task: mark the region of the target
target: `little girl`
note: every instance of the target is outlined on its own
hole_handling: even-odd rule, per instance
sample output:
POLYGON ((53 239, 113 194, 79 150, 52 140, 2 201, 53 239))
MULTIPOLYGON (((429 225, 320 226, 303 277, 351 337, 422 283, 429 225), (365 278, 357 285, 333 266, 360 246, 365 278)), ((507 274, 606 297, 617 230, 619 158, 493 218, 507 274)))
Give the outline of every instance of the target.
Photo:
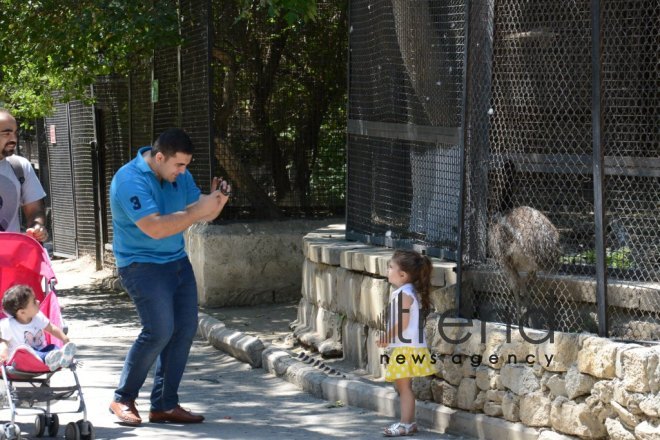
POLYGON ((51 324, 47 317, 39 309, 39 302, 35 297, 34 292, 28 285, 16 285, 7 290, 4 295, 2 301, 3 310, 10 318, 0 320, 0 361, 5 363, 20 346, 30 346, 52 372, 59 368, 69 366, 76 352, 76 345, 69 342, 69 339, 60 328, 51 324), (60 350, 53 344, 46 344, 45 331, 66 343, 60 350))
POLYGON ((430 307, 430 284, 432 265, 430 259, 414 251, 396 250, 388 265, 388 281, 397 288, 390 296, 388 319, 384 339, 378 342, 378 346, 392 348, 386 368, 385 381, 394 382, 400 398, 400 422, 393 424, 384 430, 384 435, 390 437, 407 436, 417 432, 417 425, 414 421, 415 409, 415 399, 412 388, 412 378, 427 376, 434 373, 431 363, 431 356, 425 342, 424 333, 424 318, 430 307))

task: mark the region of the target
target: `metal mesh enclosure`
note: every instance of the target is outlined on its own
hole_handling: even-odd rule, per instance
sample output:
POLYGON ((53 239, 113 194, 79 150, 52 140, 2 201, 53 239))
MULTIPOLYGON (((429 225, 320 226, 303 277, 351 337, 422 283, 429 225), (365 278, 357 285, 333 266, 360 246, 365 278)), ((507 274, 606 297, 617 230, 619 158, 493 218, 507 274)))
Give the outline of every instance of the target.
POLYGON ((627 338, 660 340, 660 232, 660 104, 660 81, 658 58, 660 51, 660 5, 654 1, 614 1, 603 3, 603 131, 606 174, 604 184, 606 197, 605 206, 607 217, 607 258, 608 274, 620 288, 609 303, 610 333, 615 336, 627 338))
POLYGON ((93 106, 86 105, 79 101, 75 101, 68 104, 69 108, 72 159, 75 197, 77 206, 76 213, 77 237, 79 253, 91 254, 95 251, 96 237, 95 232, 94 191, 92 175, 92 167, 91 142, 96 139, 94 121, 93 106))
POLYGON ((45 118, 50 181, 50 200, 52 212, 52 228, 51 233, 52 237, 54 254, 64 256, 78 256, 78 249, 76 240, 77 224, 76 207, 73 184, 73 170, 70 143, 68 111, 68 104, 56 104, 54 116, 45 118))
POLYGON ((179 51, 180 63, 180 87, 181 91, 179 105, 180 119, 179 123, 190 135, 196 150, 190 169, 194 176, 197 184, 205 191, 209 191, 213 165, 213 149, 211 139, 211 113, 210 44, 209 1, 181 1, 181 9, 182 21, 181 32, 186 40, 179 51))
POLYGON ((462 316, 571 332, 589 331, 626 339, 660 341, 660 301, 658 237, 660 175, 658 46, 660 42, 660 7, 653 1, 557 2, 511 0, 470 2, 464 16, 443 1, 413 2, 406 9, 393 2, 351 2, 351 37, 349 123, 348 231, 350 237, 396 247, 414 246, 452 258, 452 250, 459 249, 460 303, 462 316), (445 89, 444 110, 450 102, 453 117, 430 119, 428 107, 434 103, 433 85, 445 89), (450 83, 431 70, 425 56, 456 68, 459 77, 450 83), (415 8, 428 8, 435 32, 427 34, 415 8), (440 139, 436 126, 454 134, 454 140, 440 139), (397 36, 401 23, 409 23, 407 40, 397 36), (443 23, 456 23, 448 29, 464 29, 468 32, 444 32, 443 23), (417 167, 414 163, 421 149, 427 154, 417 167), (413 49, 423 56, 406 55, 413 49))
MULTIPOLYGON (((112 233, 109 194, 111 179, 119 168, 133 157, 128 150, 130 128, 135 128, 138 134, 140 125, 128 125, 129 105, 128 78, 112 76, 98 79, 94 89, 95 98, 97 137, 100 160, 100 178, 99 187, 102 192, 101 205, 100 209, 104 217, 102 221, 104 243, 112 243, 112 233)), ((113 258, 110 252, 104 252, 104 260, 109 262, 113 258)))
POLYGON ((424 245, 430 254, 455 256, 458 246, 458 224, 461 178, 461 137, 464 66, 465 2, 410 2, 394 0, 373 2, 357 1, 350 3, 350 43, 348 169, 347 236, 375 243, 402 246, 424 245))

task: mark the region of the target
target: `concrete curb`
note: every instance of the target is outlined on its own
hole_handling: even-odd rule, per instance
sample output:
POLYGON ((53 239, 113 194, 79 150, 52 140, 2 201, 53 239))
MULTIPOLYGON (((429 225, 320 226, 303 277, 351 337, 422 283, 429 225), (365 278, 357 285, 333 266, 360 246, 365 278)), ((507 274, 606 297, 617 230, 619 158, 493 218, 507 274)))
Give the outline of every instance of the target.
MULTIPOLYGON (((340 401, 344 404, 371 410, 389 417, 397 417, 399 409, 398 396, 393 387, 375 384, 363 380, 332 377, 296 359, 287 351, 274 347, 265 348, 259 339, 225 327, 223 323, 200 312, 199 333, 215 347, 255 367, 261 367, 268 372, 284 379, 316 397, 332 402, 340 401)), ((417 422, 422 426, 440 431, 482 439, 537 440, 540 434, 538 430, 526 426, 520 423, 514 423, 480 414, 476 414, 450 408, 436 403, 418 401, 416 405, 417 422)))
POLYGON ((262 364, 262 353, 265 347, 260 339, 226 327, 224 323, 203 313, 199 313, 198 332, 201 336, 208 340, 212 346, 229 354, 237 359, 250 364, 253 368, 259 368, 262 364))

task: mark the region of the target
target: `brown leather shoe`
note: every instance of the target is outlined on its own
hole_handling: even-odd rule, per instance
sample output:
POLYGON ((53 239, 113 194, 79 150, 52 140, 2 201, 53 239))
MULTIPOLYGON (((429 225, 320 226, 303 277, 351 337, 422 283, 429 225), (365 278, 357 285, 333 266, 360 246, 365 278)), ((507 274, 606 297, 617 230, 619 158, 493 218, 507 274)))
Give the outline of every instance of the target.
POLYGON ((109 409, 111 413, 115 415, 122 423, 130 425, 137 425, 141 424, 142 420, 138 412, 134 401, 126 402, 121 402, 113 401, 110 405, 109 409))
POLYGON ((173 409, 168 411, 149 411, 149 421, 155 423, 162 423, 166 422, 177 423, 200 423, 205 420, 204 416, 195 414, 190 411, 185 409, 180 406, 178 406, 173 409))

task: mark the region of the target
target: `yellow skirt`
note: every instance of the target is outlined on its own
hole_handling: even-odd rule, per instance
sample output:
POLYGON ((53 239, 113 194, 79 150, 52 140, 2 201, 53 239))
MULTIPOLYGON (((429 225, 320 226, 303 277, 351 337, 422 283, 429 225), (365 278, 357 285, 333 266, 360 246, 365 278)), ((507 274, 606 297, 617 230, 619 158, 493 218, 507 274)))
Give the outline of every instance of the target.
POLYGON ((426 347, 394 347, 389 357, 386 367, 385 381, 392 382, 397 379, 428 376, 434 374, 435 370, 431 363, 431 355, 429 351, 426 347))

